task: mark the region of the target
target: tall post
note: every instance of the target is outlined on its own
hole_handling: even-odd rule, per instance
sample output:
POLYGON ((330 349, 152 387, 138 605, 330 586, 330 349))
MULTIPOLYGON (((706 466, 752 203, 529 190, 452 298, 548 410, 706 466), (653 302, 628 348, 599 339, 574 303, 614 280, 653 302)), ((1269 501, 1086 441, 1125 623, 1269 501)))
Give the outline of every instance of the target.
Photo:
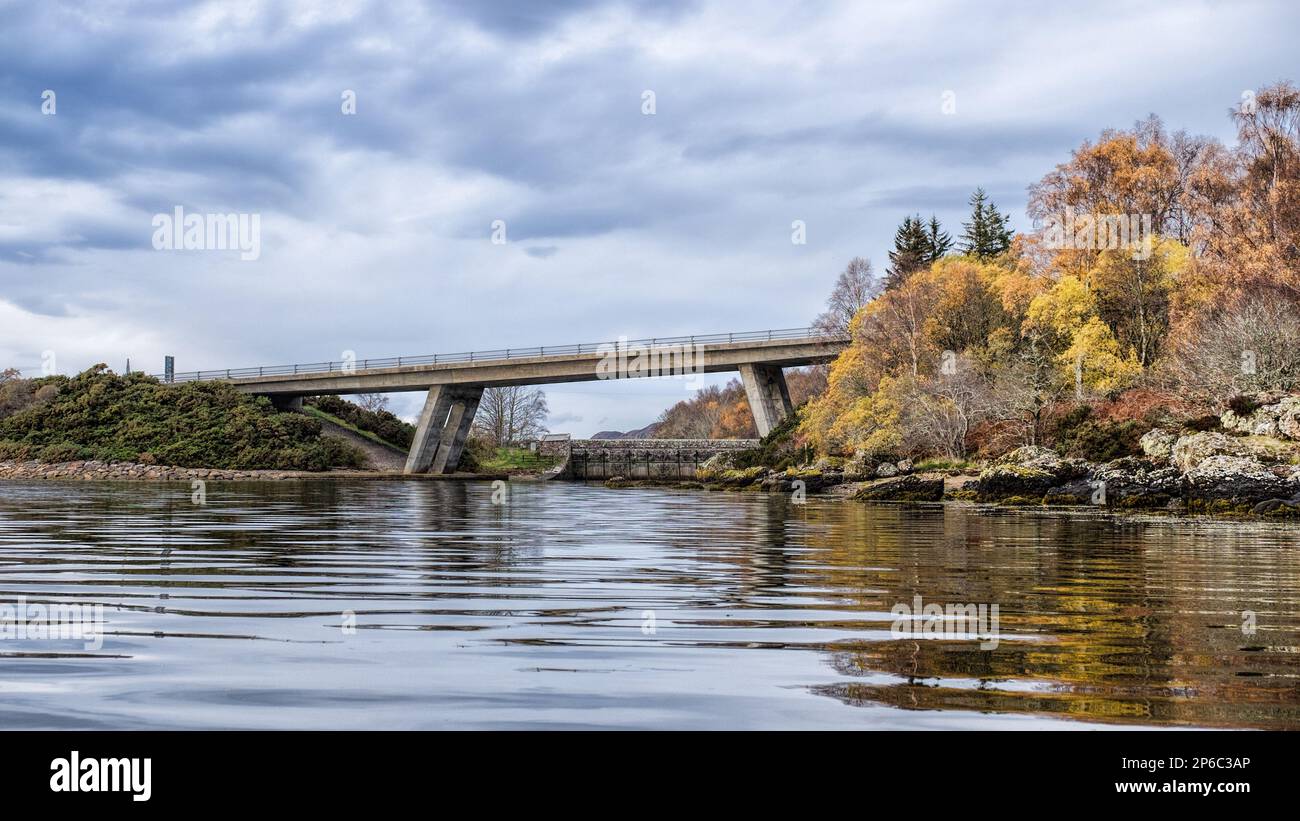
POLYGON ((749 405, 760 437, 766 437, 793 409, 783 371, 780 366, 755 363, 740 365, 739 369, 749 405))

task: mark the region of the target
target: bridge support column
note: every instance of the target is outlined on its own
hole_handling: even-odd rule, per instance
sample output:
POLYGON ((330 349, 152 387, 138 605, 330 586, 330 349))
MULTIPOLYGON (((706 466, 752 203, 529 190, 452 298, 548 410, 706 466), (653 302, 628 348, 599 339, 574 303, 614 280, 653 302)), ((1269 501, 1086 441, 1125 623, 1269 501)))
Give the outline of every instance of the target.
POLYGON ((284 411, 302 411, 303 405, 303 396, 296 396, 272 395, 270 397, 272 404, 277 410, 284 411))
POLYGON ((404 470, 405 475, 430 472, 439 473, 454 471, 469 433, 483 390, 481 385, 438 385, 430 389, 420 416, 404 470))
POLYGON ((759 364, 746 364, 738 366, 750 408, 760 437, 766 437, 793 409, 783 371, 780 366, 759 364))

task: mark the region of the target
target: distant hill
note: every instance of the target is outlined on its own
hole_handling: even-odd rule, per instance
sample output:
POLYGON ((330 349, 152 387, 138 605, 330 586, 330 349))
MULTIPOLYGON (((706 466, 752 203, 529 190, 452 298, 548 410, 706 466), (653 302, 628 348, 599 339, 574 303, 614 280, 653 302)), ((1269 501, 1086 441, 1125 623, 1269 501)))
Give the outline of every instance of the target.
POLYGON ((594 434, 588 438, 595 439, 613 440, 622 439, 646 439, 653 438, 654 434, 658 427, 658 423, 652 423, 640 429, 625 432, 613 431, 602 431, 594 434))

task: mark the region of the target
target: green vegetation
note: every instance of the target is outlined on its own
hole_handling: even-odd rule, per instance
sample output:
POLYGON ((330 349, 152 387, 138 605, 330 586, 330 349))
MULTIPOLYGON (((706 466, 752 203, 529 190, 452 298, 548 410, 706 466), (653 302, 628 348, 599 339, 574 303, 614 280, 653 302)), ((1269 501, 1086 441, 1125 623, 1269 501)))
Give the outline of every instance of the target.
POLYGON ((944 473, 950 475, 960 475, 978 472, 981 466, 977 463, 961 459, 935 458, 929 458, 916 462, 912 470, 916 473, 944 473))
POLYGON ((100 364, 74 377, 56 376, 22 381, 11 373, 0 386, 0 459, 47 461, 97 460, 222 469, 326 470, 332 467, 360 467, 364 457, 353 447, 336 439, 322 438, 320 422, 303 414, 278 413, 266 398, 246 395, 223 383, 201 381, 169 386, 143 374, 116 375, 100 364))
MULTIPOLYGON (((491 448, 486 454, 474 454, 477 471, 485 472, 543 471, 553 467, 560 461, 558 457, 540 455, 526 448, 508 447, 491 448)), ((462 458, 462 470, 466 462, 462 458)), ((466 447, 467 453, 472 448, 466 447)))
POLYGON ((389 445, 403 451, 409 450, 415 431, 415 426, 403 421, 389 411, 381 409, 369 410, 335 395, 308 398, 304 402, 304 408, 312 407, 326 414, 330 421, 361 434, 379 443, 389 445))
POLYGON ((810 446, 796 443, 795 434, 799 426, 799 413, 790 413, 766 436, 761 439, 758 447, 739 452, 731 459, 735 467, 741 469, 764 466, 777 470, 782 470, 795 465, 805 464, 815 458, 814 450, 810 446))
POLYGON ((315 405, 304 402, 303 413, 338 426, 379 445, 400 452, 405 452, 402 448, 391 442, 386 441, 371 431, 362 429, 350 423, 344 419, 324 411, 315 405))
POLYGON ((1126 456, 1141 455, 1139 439, 1154 424, 1137 420, 1127 420, 1116 422, 1094 419, 1092 406, 1078 405, 1053 425, 1052 437, 1055 441, 1055 449, 1064 456, 1074 457, 1096 462, 1106 462, 1126 456))

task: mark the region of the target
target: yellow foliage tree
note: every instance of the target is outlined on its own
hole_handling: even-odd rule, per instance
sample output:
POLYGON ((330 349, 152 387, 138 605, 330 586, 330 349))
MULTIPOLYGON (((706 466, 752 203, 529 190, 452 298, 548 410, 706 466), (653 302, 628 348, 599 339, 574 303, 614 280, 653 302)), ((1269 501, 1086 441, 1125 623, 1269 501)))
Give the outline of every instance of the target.
POLYGON ((1108 326, 1096 316, 1090 318, 1074 334, 1070 346, 1058 358, 1064 371, 1069 374, 1082 389, 1104 395, 1113 395, 1133 385, 1142 372, 1142 364, 1132 352, 1122 353, 1120 344, 1108 326))

